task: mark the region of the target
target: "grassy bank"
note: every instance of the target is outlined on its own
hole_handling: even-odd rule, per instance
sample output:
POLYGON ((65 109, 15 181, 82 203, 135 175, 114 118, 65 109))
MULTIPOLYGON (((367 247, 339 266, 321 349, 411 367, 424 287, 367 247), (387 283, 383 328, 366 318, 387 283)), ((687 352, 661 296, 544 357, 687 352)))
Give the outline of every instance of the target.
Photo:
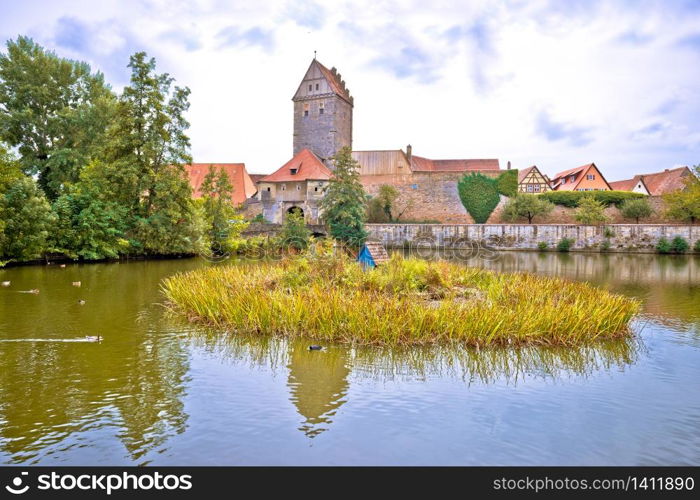
POLYGON ((456 264, 408 259, 395 255, 388 264, 371 271, 364 271, 354 262, 340 257, 310 258, 297 257, 279 262, 241 264, 213 267, 176 275, 164 281, 163 290, 171 309, 193 321, 238 332, 303 336, 319 341, 352 342, 367 344, 423 344, 456 342, 476 346, 519 344, 580 345, 628 334, 627 324, 638 309, 637 301, 598 289, 587 284, 525 274, 498 273, 465 267, 456 264))

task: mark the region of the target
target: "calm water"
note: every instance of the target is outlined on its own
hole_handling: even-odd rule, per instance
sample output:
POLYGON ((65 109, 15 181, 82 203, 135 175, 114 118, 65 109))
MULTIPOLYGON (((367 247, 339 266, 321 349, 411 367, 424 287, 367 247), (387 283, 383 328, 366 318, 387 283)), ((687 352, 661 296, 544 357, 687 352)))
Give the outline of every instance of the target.
POLYGON ((57 465, 80 464, 668 464, 700 464, 700 259, 696 257, 620 256, 507 253, 495 261, 471 263, 503 271, 530 271, 582 280, 644 300, 643 314, 634 323, 637 338, 580 350, 529 349, 479 352, 457 349, 355 349, 335 345, 322 352, 309 352, 305 342, 235 337, 224 333, 197 330, 166 318, 160 305, 159 280, 175 272, 208 265, 199 260, 15 268, 0 270, 0 281, 11 280, 11 287, 0 289, 0 462, 57 465), (101 343, 59 341, 100 334, 105 338, 101 343), (39 288, 38 296, 18 291, 39 288))

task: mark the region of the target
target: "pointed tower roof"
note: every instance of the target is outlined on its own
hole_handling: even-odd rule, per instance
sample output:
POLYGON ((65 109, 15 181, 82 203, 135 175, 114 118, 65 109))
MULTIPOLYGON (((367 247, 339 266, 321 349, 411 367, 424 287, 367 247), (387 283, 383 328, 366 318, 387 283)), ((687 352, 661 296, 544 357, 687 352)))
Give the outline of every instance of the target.
POLYGON ((332 67, 330 70, 314 58, 306 72, 292 100, 296 100, 304 97, 301 92, 303 82, 309 79, 312 79, 316 69, 327 82, 332 92, 352 105, 353 103, 353 98, 350 94, 349 90, 345 87, 345 83, 335 67, 332 67))
POLYGON ((260 180, 259 182, 291 182, 311 180, 326 180, 330 179, 332 175, 331 171, 327 168, 315 154, 308 149, 303 149, 276 171, 260 180))

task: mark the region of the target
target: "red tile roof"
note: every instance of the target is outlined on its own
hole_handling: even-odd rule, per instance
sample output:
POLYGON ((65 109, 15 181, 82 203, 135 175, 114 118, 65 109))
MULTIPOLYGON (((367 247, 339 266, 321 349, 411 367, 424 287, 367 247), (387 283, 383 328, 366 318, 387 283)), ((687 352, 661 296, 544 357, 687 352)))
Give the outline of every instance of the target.
POLYGON ((635 187, 640 181, 644 184, 643 176, 637 175, 632 178, 624 180, 609 182, 610 187, 614 190, 619 191, 632 191, 635 187))
POLYGON ((344 85, 335 67, 330 70, 323 65, 318 60, 314 59, 312 63, 317 65, 332 89, 334 93, 343 98, 352 104, 353 100, 348 89, 344 85))
POLYGON ((327 180, 331 178, 332 173, 321 161, 314 153, 307 149, 303 149, 276 171, 260 180, 259 182, 291 182, 311 180, 327 180), (296 173, 292 173, 292 169, 296 169, 296 173))
POLYGON ((571 175, 575 175, 579 173, 595 164, 591 163, 563 171, 556 174, 554 176, 552 179, 552 182, 556 182, 563 177, 567 177, 571 175))
POLYGON ((193 190, 193 197, 198 198, 202 196, 200 189, 205 177, 209 171, 210 166, 216 169, 224 169, 233 187, 232 199, 235 204, 243 203, 247 199, 255 194, 256 188, 246 170, 244 163, 194 163, 189 165, 184 166, 188 176, 190 184, 193 190))
POLYGON ((611 189, 609 184, 600 170, 594 163, 592 163, 569 169, 558 173, 551 179, 551 187, 553 190, 572 191, 577 189, 580 183, 584 178, 584 174, 593 168, 597 171, 601 179, 609 189, 611 189), (562 180, 573 175, 575 177, 573 182, 570 181, 562 184, 562 180))
POLYGON ((500 170, 499 159, 462 159, 440 160, 433 160, 413 155, 411 158, 411 167, 413 171, 432 171, 445 172, 454 171, 461 172, 459 171, 500 170))
POLYGON ((666 169, 665 171, 651 174, 643 174, 642 177, 651 195, 656 196, 679 190, 684 189, 686 185, 686 180, 689 175, 693 175, 689 168, 686 166, 674 169, 666 169))
POLYGON ((269 174, 249 174, 253 183, 254 183, 256 186, 258 182, 268 175, 269 174))

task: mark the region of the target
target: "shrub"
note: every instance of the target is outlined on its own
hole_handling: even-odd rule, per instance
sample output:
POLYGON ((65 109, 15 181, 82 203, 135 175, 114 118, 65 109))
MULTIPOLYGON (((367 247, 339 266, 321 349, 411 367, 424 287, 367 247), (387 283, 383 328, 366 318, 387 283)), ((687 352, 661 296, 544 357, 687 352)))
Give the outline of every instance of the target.
POLYGON ((689 244, 682 236, 677 236, 672 239, 670 246, 671 252, 676 253, 685 253, 689 248, 689 244))
POLYGON ((603 233, 606 238, 609 238, 614 237, 615 234, 613 230, 609 227, 605 227, 603 233))
POLYGON ((581 199, 587 196, 592 196, 595 200, 600 202, 606 207, 612 205, 621 206, 625 200, 644 198, 644 194, 622 191, 590 191, 586 192, 572 191, 549 191, 538 195, 539 196, 557 205, 573 208, 578 206, 581 199))
POLYGON ((686 177, 684 189, 665 194, 663 198, 666 208, 666 215, 673 219, 693 224, 700 219, 700 181, 693 175, 686 177))
POLYGON ((602 252, 606 252, 610 250, 611 246, 611 243, 609 239, 606 239, 602 242, 601 247, 600 247, 602 252))
POLYGON ((700 239, 696 241, 693 248, 694 251, 700 253, 700 239))
POLYGON ((548 243, 543 241, 539 242, 538 242, 537 246, 538 250, 543 251, 547 250, 548 248, 548 243))
POLYGON ((671 245, 667 239, 663 237, 657 242, 656 249, 658 253, 663 254, 667 254, 671 252, 671 245))
POLYGON ((585 196, 579 200, 579 204, 575 214, 575 219, 582 224, 597 224, 605 222, 609 220, 609 218, 604 211, 605 207, 603 203, 595 199, 591 196, 585 196))
POLYGON ((551 202, 530 194, 519 194, 507 201, 503 211, 503 216, 506 220, 515 221, 521 218, 526 218, 530 224, 535 216, 543 216, 549 213, 553 210, 554 206, 551 202))
POLYGON ((292 248, 298 250, 304 250, 309 246, 311 234, 306 226, 304 218, 299 210, 295 210, 286 215, 281 234, 281 243, 284 248, 292 248))
POLYGON ((458 184, 458 190, 461 201, 467 211, 472 217, 476 223, 485 223, 488 218, 500 201, 500 197, 497 189, 496 180, 479 173, 472 173, 463 177, 458 184))
POLYGON ((262 213, 256 215, 252 218, 250 222, 252 223, 261 224, 267 224, 268 222, 262 213))
POLYGON ((556 249, 557 247, 557 251, 562 252, 569 252, 570 248, 575 241, 575 240, 568 238, 562 238, 558 243, 556 249))
POLYGON ((649 217, 653 214, 653 210, 647 199, 641 198, 639 199, 630 199, 623 202, 620 208, 622 216, 626 218, 633 219, 638 223, 640 219, 649 217))
POLYGON ((498 193, 508 197, 513 197, 517 195, 518 183, 518 169, 510 169, 512 170, 507 170, 500 174, 496 179, 496 185, 498 193))

